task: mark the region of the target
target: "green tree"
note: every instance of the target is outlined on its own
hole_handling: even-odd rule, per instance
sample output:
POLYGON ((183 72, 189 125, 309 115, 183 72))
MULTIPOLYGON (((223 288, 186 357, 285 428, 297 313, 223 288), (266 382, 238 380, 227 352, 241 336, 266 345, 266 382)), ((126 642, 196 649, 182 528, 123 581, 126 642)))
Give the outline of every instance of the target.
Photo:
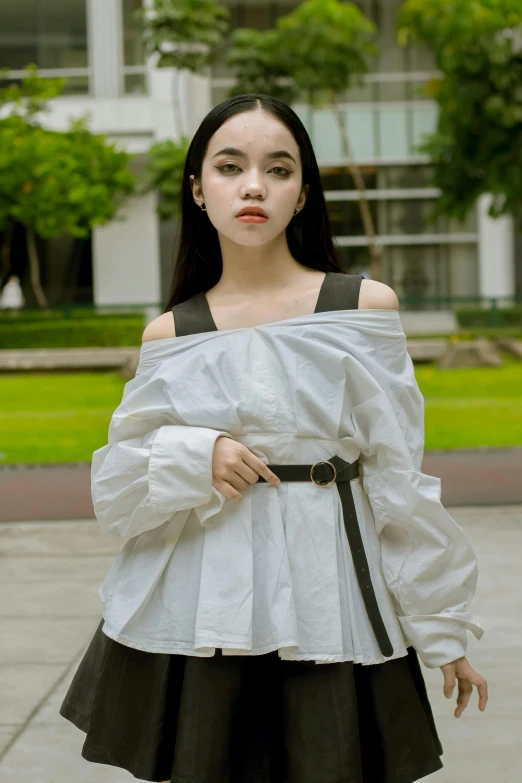
POLYGON ((292 75, 293 57, 283 44, 281 32, 277 29, 272 29, 260 31, 252 28, 236 28, 231 34, 231 45, 226 56, 226 64, 235 71, 236 82, 229 92, 230 97, 246 93, 267 93, 289 105, 299 99, 300 91, 292 75))
POLYGON ((376 29, 374 24, 364 16, 356 5, 335 0, 306 0, 291 13, 278 19, 274 30, 260 31, 241 29, 234 31, 227 61, 236 71, 237 83, 230 94, 262 90, 290 103, 303 96, 312 107, 330 106, 337 121, 344 156, 359 194, 359 205, 365 232, 368 239, 371 274, 372 278, 379 280, 381 276, 380 260, 381 252, 375 241, 375 229, 366 194, 364 178, 355 162, 345 114, 339 105, 346 91, 355 85, 360 85, 369 69, 370 60, 377 52, 374 40, 376 29))
POLYGON ((188 149, 187 138, 183 137, 181 141, 165 140, 154 143, 149 149, 145 171, 140 188, 140 192, 145 193, 155 189, 159 195, 157 212, 160 220, 168 220, 177 216, 179 211, 179 199, 181 190, 184 167, 188 149))
POLYGON ((158 141, 149 147, 147 164, 140 192, 147 192, 155 188, 159 193, 158 214, 162 221, 177 216, 179 209, 179 196, 185 159, 190 140, 183 118, 180 95, 180 72, 185 69, 193 73, 205 73, 214 60, 219 46, 222 42, 224 33, 228 27, 229 10, 214 0, 153 0, 152 8, 137 9, 135 16, 141 26, 144 48, 147 55, 155 59, 155 66, 159 68, 173 68, 172 81, 172 100, 177 138, 158 141))
POLYGON ((74 121, 66 132, 58 132, 42 127, 39 116, 48 109, 47 101, 60 92, 61 85, 57 80, 50 83, 38 76, 36 65, 27 69, 23 84, 0 89, 0 105, 5 109, 5 116, 0 121, 0 230, 17 221, 25 226, 32 287, 40 307, 47 307, 47 300, 41 286, 35 236, 50 238, 66 233, 79 237, 86 237, 95 225, 102 225, 114 218, 122 202, 135 191, 135 180, 128 167, 131 156, 107 141, 106 136, 92 134, 87 127, 87 117, 74 121))
POLYGON ((433 184, 443 191, 431 216, 447 215, 463 220, 481 194, 488 193, 494 195, 490 213, 494 218, 507 213, 522 219, 522 143, 522 0, 406 0, 398 15, 398 35, 400 44, 420 43, 432 51, 441 76, 426 83, 425 93, 437 102, 439 110, 438 124, 435 132, 426 138, 419 150, 430 155, 434 168, 433 184))
POLYGON ((173 68, 173 85, 172 96, 177 135, 181 138, 188 135, 188 129, 184 126, 180 97, 180 71, 185 69, 193 73, 203 73, 214 60, 217 48, 223 40, 223 34, 228 27, 229 10, 214 0, 154 0, 151 8, 136 9, 135 16, 141 26, 145 52, 156 60, 155 64, 156 68, 173 68))

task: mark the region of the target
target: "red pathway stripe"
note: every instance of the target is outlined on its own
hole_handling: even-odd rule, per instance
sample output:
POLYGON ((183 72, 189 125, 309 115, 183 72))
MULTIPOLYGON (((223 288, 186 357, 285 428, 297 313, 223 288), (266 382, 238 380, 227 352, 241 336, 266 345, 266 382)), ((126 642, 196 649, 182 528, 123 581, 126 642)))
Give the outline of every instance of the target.
MULTIPOLYGON (((69 465, 0 466, 0 522, 89 519, 94 517, 90 489, 90 464, 77 463, 69 465)), ((447 506, 476 505, 497 505, 522 503, 522 447, 501 449, 486 449, 426 452, 422 467, 423 472, 440 478, 442 483, 442 503, 447 506)))

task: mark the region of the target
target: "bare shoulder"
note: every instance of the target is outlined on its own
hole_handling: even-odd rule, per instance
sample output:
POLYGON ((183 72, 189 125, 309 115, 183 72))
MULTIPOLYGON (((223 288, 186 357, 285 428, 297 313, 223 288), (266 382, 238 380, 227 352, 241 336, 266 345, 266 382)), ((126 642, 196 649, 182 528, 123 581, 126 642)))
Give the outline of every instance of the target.
POLYGON ((169 311, 160 315, 149 323, 144 330, 142 337, 142 342, 175 337, 174 317, 171 311, 169 311))
POLYGON ((388 309, 399 310, 399 305, 398 297, 392 288, 385 284, 375 280, 362 279, 359 297, 359 309, 388 309))

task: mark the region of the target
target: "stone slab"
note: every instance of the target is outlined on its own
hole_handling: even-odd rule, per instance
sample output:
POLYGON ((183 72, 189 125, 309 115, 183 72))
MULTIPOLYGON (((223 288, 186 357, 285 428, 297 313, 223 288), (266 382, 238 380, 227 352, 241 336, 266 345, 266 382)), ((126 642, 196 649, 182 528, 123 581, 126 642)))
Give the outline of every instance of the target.
POLYGON ((0 372, 9 372, 53 370, 121 369, 129 362, 135 364, 139 355, 140 347, 84 347, 45 349, 0 349, 0 372))
POLYGON ((97 624, 94 618, 54 618, 49 615, 45 617, 17 618, 1 618, 2 634, 0 649, 0 664, 34 664, 38 666, 44 664, 68 664, 87 642, 91 628, 93 634, 97 624))
POLYGON ((413 339, 411 338, 407 340, 407 350, 413 362, 432 362, 437 360, 443 355, 449 341, 445 339, 413 339))
POLYGON ((37 704, 37 699, 44 697, 46 693, 52 691, 53 686, 62 674, 66 665, 62 664, 14 663, 0 665, 0 680, 2 684, 0 691, 0 723, 17 726, 25 722, 37 704))
MULTIPOLYGON (((471 664, 489 681, 489 701, 485 714, 478 711, 476 690, 461 718, 454 718, 457 691, 450 701, 442 695, 443 677, 440 669, 422 668, 443 749, 443 769, 423 779, 435 783, 515 783, 520 777, 519 751, 522 734, 522 632, 519 619, 522 614, 522 596, 519 586, 519 565, 522 548, 522 505, 493 507, 447 507, 448 511, 465 532, 477 555, 479 564, 479 580, 472 611, 485 628, 484 638, 478 641, 469 633, 467 656, 471 664)), ((0 721, 0 749, 21 726, 17 721, 33 709, 33 717, 0 761, 1 783, 18 783, 22 778, 37 783, 122 783, 135 779, 123 770, 85 761, 81 756, 84 734, 58 714, 58 710, 69 683, 98 622, 98 617, 82 617, 74 625, 60 620, 30 621, 31 626, 23 623, 17 626, 20 637, 12 652, 27 650, 29 639, 34 648, 54 655, 58 645, 64 658, 68 655, 69 663, 33 661, 9 662, 11 667, 20 666, 26 681, 17 684, 21 713, 14 713, 17 722, 0 721), (48 686, 43 669, 54 669, 56 687, 48 686), (34 701, 32 708, 27 700, 32 692, 34 701), (71 640, 75 633, 77 645, 75 650, 71 640)), ((54 577, 58 582, 67 571, 66 564, 80 564, 83 588, 90 593, 97 587, 98 574, 114 559, 108 554, 96 554, 98 541, 92 530, 79 530, 77 542, 87 551, 92 545, 93 555, 53 555, 53 551, 75 544, 62 542, 57 534, 61 524, 43 523, 33 526, 22 526, 19 538, 13 529, 3 540, 5 547, 0 589, 8 583, 5 567, 13 562, 18 566, 8 573, 18 576, 18 585, 27 579, 32 586, 45 583, 53 579, 53 567, 61 563, 63 568, 54 577), (88 568, 101 561, 104 568, 88 568), (33 554, 24 558, 24 547, 33 554), (44 543, 47 528, 50 542, 44 543)), ((49 591, 50 611, 56 594, 49 591)))
POLYGON ((88 762, 81 757, 81 750, 85 737, 84 733, 62 718, 62 725, 30 725, 8 751, 0 763, 1 783, 19 783, 23 780, 29 783, 103 783, 129 783, 136 780, 131 774, 119 768, 88 762))
POLYGON ((431 311, 424 310, 420 311, 408 310, 399 310, 400 317, 404 332, 407 336, 412 335, 419 336, 433 334, 451 334, 458 333, 460 329, 457 319, 453 311, 449 310, 431 311))
POLYGON ((56 619, 74 619, 100 616, 103 608, 101 600, 97 593, 97 586, 74 581, 66 581, 60 579, 47 582, 33 581, 29 582, 15 581, 8 584, 0 581, 0 625, 11 618, 50 617, 56 619))
POLYGON ((17 523, 0 525, 0 556, 32 555, 63 554, 115 555, 123 546, 124 540, 116 537, 103 534, 96 520, 87 519, 79 523, 75 521, 49 522, 44 525, 38 522, 17 523))
POLYGON ((101 584, 114 559, 114 556, 78 556, 74 557, 62 555, 57 556, 37 557, 9 557, 3 562, 0 571, 0 582, 12 583, 16 579, 38 582, 55 579, 59 573, 62 579, 69 581, 75 581, 88 585, 95 583, 101 584))

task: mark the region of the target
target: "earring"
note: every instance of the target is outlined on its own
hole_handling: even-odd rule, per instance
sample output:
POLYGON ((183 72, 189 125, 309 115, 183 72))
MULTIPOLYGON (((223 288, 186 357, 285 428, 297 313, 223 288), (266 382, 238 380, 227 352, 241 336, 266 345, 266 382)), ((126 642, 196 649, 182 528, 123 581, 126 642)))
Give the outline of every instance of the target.
POLYGON ((201 204, 201 210, 206 212, 207 211, 204 206, 204 201, 202 206, 201 204))
POLYGON ((298 210, 296 208, 293 215, 294 216, 296 216, 298 214, 298 210))

